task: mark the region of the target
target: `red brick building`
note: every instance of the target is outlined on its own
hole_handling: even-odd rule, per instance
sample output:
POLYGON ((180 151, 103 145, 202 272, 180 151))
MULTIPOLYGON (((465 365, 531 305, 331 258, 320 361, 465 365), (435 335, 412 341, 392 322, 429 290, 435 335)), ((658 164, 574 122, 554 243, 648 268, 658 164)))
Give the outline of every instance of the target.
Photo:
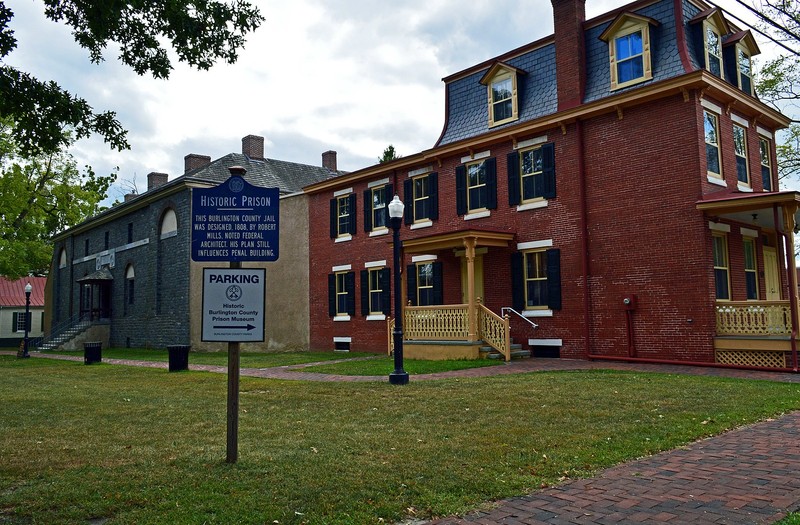
POLYGON ((776 191, 774 132, 788 125, 788 119, 759 101, 753 92, 750 58, 760 52, 750 31, 734 26, 719 8, 698 0, 641 0, 586 22, 583 0, 553 0, 555 34, 446 77, 446 117, 441 137, 431 149, 309 186, 311 348, 385 351, 389 342, 387 321, 392 318, 392 233, 385 209, 395 193, 405 202, 404 224, 401 229, 405 356, 476 356, 487 342, 508 357, 507 331, 530 355, 714 363, 773 368, 796 368, 796 279, 791 247, 799 194, 776 191))

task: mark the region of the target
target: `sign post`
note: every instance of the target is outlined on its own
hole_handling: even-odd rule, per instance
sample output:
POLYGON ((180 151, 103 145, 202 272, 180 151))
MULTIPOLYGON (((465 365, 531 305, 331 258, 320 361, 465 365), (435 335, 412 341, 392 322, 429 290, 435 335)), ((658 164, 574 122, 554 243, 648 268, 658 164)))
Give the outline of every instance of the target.
POLYGON ((238 459, 238 434, 240 359, 240 342, 264 342, 265 278, 266 271, 262 268, 244 269, 240 266, 243 261, 274 261, 278 259, 279 205, 279 189, 253 186, 243 179, 246 169, 237 166, 229 168, 232 177, 212 189, 195 188, 192 192, 192 260, 199 262, 229 262, 229 268, 203 268, 203 290, 202 341, 228 341, 227 444, 226 463, 235 463, 238 459))

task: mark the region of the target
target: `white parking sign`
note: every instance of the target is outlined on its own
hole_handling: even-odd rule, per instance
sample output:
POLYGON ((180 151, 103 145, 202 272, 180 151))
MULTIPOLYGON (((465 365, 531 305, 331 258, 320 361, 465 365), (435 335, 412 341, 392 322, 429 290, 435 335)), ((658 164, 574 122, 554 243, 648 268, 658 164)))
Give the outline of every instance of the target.
POLYGON ((264 342, 265 281, 265 269, 203 268, 203 294, 202 341, 235 342, 264 342))

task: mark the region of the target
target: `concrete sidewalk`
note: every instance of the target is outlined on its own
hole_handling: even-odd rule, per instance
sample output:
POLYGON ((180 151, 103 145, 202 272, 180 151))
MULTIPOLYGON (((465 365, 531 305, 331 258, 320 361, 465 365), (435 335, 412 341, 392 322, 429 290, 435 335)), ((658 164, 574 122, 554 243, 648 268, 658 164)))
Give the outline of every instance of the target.
MULTIPOLYGON (((429 525, 481 524, 531 525, 544 524, 629 524, 652 523, 687 524, 752 524, 773 523, 791 512, 800 510, 800 411, 775 419, 744 427, 670 451, 608 469, 593 478, 584 479, 537 491, 529 495, 501 501, 492 510, 428 522, 429 525)), ((483 377, 539 371, 605 369, 717 376, 800 383, 800 374, 765 372, 704 367, 581 361, 556 359, 525 359, 496 366, 424 375, 411 375, 411 382, 460 377, 483 377)), ((240 375, 285 380, 356 382, 371 381, 388 381, 388 371, 386 376, 340 376, 301 371, 317 362, 273 368, 242 369, 240 375)), ((146 362, 104 358, 103 363, 167 369, 167 362, 146 362)), ((190 365, 191 370, 226 373, 226 366, 190 365)), ((84 357, 31 353, 32 357, 82 361, 84 357)))

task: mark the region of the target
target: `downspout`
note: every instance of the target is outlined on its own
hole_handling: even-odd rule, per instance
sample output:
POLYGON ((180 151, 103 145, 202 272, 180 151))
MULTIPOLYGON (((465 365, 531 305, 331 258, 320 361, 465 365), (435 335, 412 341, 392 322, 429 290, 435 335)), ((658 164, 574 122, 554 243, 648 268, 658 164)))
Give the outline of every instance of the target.
POLYGON ((791 210, 784 208, 784 224, 782 227, 778 214, 777 205, 773 205, 773 213, 776 229, 783 239, 785 262, 789 292, 791 325, 790 342, 792 365, 792 371, 797 372, 798 368, 797 339, 798 314, 797 293, 797 275, 796 266, 794 263, 794 252, 793 235, 787 232, 785 226, 791 224, 792 228, 794 227, 794 212, 797 210, 791 210))
POLYGON ((581 245, 582 259, 583 289, 584 288, 583 306, 584 314, 584 343, 587 357, 592 359, 591 348, 591 328, 590 323, 591 317, 591 310, 589 286, 589 274, 590 270, 589 251, 588 210, 586 184, 587 180, 585 167, 582 123, 579 118, 576 122, 576 138, 579 180, 580 204, 580 220, 582 235, 581 245))

